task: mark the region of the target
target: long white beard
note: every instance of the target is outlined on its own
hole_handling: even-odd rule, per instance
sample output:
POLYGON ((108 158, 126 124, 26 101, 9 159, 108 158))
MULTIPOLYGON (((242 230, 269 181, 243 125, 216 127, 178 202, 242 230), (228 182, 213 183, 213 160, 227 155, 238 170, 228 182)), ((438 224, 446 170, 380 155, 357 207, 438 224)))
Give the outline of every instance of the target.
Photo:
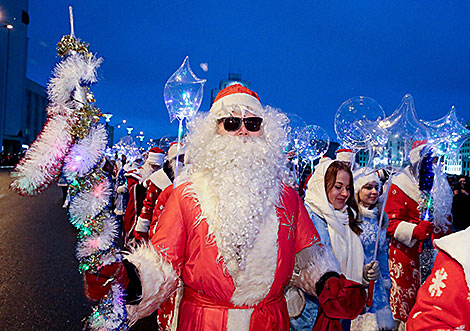
POLYGON ((148 163, 144 163, 144 164, 141 169, 140 174, 140 175, 142 179, 142 183, 144 183, 155 171, 148 163))
POLYGON ((264 139, 256 137, 222 136, 215 135, 198 159, 202 161, 191 164, 190 176, 195 185, 202 181, 205 192, 198 195, 202 209, 209 227, 208 236, 209 240, 215 240, 219 253, 219 260, 223 260, 225 266, 232 276, 236 275, 238 271, 245 269, 247 252, 253 247, 260 229, 266 220, 266 214, 276 206, 279 202, 282 178, 285 165, 279 147, 273 147, 266 143, 264 139))

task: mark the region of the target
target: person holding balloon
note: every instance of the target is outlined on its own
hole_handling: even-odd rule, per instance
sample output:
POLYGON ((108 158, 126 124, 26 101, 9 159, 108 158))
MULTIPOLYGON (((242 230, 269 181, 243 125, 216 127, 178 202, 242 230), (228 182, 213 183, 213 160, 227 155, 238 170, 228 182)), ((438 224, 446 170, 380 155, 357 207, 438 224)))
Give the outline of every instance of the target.
MULTIPOLYGON (((389 253, 390 274, 392 282, 390 303, 394 319, 400 322, 400 328, 404 327, 416 299, 417 292, 421 284, 420 261, 420 256, 422 252, 422 242, 432 237, 437 238, 450 232, 450 225, 446 219, 440 220, 436 219, 432 223, 430 202, 426 203, 424 199, 425 193, 431 191, 434 177, 432 159, 432 151, 426 140, 420 140, 413 143, 409 157, 411 165, 407 166, 401 173, 393 176, 385 207, 385 211, 389 218, 387 233, 391 238, 389 253)), ((433 197, 434 202, 445 197, 433 197)))
MULTIPOLYGON (((341 273, 347 278, 362 284, 364 277, 367 281, 374 280, 378 277, 378 266, 372 262, 364 267, 364 253, 360 238, 361 230, 358 217, 359 211, 353 192, 354 188, 353 181, 353 176, 348 166, 341 162, 326 159, 318 164, 308 184, 305 199, 306 208, 320 236, 322 244, 331 248, 334 254, 334 258, 339 264, 341 273)), ((291 330, 303 330, 313 323, 319 323, 317 314, 321 311, 315 298, 307 295, 305 299, 305 307, 300 315, 291 319, 291 330)), ((350 321, 356 317, 351 315, 343 317, 341 322, 343 330, 349 330, 350 321)))
POLYGON ((388 263, 388 242, 386 238, 386 232, 388 221, 386 214, 381 217, 382 207, 379 202, 379 197, 381 189, 381 182, 379 177, 373 169, 365 167, 354 172, 354 192, 359 206, 360 226, 362 232, 360 236, 364 251, 364 262, 366 265, 374 261, 378 263, 380 270, 379 276, 375 281, 373 289, 372 305, 366 309, 357 319, 352 322, 352 329, 357 330, 375 331, 376 330, 391 330, 395 327, 390 304, 390 294, 391 282, 388 263))

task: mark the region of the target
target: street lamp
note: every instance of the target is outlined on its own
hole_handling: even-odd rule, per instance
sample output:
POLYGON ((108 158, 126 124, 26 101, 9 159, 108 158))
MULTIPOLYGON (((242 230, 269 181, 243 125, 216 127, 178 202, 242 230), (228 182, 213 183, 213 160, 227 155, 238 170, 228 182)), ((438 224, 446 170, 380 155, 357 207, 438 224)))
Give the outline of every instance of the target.
POLYGON ((127 127, 126 129, 128 133, 128 135, 132 135, 131 134, 134 128, 132 127, 127 127))
POLYGON ((13 24, 5 22, 2 26, 7 29, 7 37, 6 50, 5 73, 4 83, 3 104, 1 118, 1 124, 0 145, 3 152, 3 143, 5 132, 6 111, 7 103, 8 81, 9 60, 10 40, 10 32, 13 28, 13 24))
POLYGON ((140 141, 140 149, 142 149, 142 144, 145 137, 143 134, 143 131, 140 131, 140 135, 137 135, 136 138, 138 138, 140 141))

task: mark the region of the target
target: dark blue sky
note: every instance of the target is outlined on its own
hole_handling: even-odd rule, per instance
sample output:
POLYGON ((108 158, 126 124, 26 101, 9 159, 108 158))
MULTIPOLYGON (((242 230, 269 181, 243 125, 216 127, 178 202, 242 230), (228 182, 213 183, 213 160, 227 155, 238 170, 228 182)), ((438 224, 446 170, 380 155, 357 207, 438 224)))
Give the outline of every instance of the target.
POLYGON ((104 59, 98 84, 92 87, 100 110, 114 114, 112 123, 124 119, 147 136, 176 135, 176 125, 171 125, 163 100, 163 85, 188 54, 194 72, 198 77, 207 79, 201 110, 209 110, 210 89, 218 86, 219 80, 227 77, 229 70, 241 73, 259 95, 262 102, 301 116, 306 123, 323 126, 334 140, 334 113, 344 100, 359 95, 371 96, 382 105, 387 115, 391 114, 406 93, 413 95, 419 117, 428 121, 443 116, 455 104, 458 116, 470 120, 470 4, 469 0, 421 1, 400 0, 388 1, 336 1, 332 0, 316 1, 168 1, 146 0, 139 1, 105 0, 29 0, 30 9, 28 77, 42 84, 46 83, 57 57, 55 47, 62 35, 69 33, 68 4, 74 7, 76 36, 91 44, 91 49, 104 59), (205 72, 200 68, 199 63, 208 63, 209 70, 205 72))

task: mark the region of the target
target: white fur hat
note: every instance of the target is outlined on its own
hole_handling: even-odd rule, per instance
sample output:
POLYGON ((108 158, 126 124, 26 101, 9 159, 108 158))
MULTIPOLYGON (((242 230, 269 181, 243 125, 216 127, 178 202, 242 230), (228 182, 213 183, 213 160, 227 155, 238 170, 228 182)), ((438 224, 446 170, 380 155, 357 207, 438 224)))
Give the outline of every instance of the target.
POLYGON ((151 164, 155 164, 160 166, 163 165, 164 161, 165 154, 164 151, 157 147, 154 147, 150 149, 148 153, 148 157, 146 161, 146 163, 151 164))
POLYGON ((378 175, 377 174, 374 170, 370 168, 364 167, 354 172, 354 191, 356 194, 360 191, 363 186, 370 182, 374 182, 374 181, 378 183, 380 189, 381 182, 378 175))
POLYGON ((410 162, 413 164, 415 164, 420 160, 421 156, 421 151, 423 150, 427 143, 427 140, 422 140, 418 141, 415 141, 412 146, 409 157, 410 157, 410 162))
POLYGON ((355 153, 350 149, 346 149, 342 148, 344 149, 338 149, 336 152, 336 160, 339 161, 343 162, 354 163, 355 161, 355 153))

